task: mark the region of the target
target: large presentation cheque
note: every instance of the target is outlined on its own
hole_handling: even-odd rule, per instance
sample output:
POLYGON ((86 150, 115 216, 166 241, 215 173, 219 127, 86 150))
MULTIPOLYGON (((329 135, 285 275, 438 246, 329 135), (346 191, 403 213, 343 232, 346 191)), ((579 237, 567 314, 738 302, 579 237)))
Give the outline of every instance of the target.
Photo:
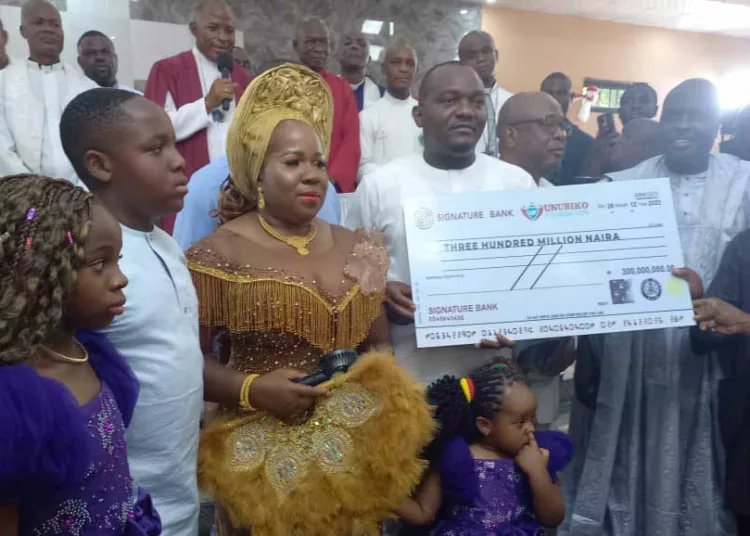
POLYGON ((498 332, 517 340, 653 329, 694 325, 688 284, 670 275, 672 268, 684 265, 668 178, 576 186, 476 193, 409 199, 404 204, 413 297, 416 304, 415 321, 418 347, 428 347, 473 344, 498 332))

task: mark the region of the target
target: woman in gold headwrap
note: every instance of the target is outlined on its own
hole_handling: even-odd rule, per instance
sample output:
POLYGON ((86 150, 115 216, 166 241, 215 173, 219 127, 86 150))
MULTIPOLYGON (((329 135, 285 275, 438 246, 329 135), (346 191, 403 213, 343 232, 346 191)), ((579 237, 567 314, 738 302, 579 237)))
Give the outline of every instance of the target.
MULTIPOLYGON (((231 180, 218 205, 220 226, 215 233, 199 242, 186 253, 198 295, 202 338, 207 354, 219 334, 219 360, 227 364, 225 369, 210 367, 220 378, 206 382, 207 399, 224 401, 223 415, 239 415, 230 408, 259 408, 287 421, 306 412, 320 392, 290 380, 318 369, 319 357, 335 349, 352 348, 360 351, 391 344, 383 307, 388 255, 379 237, 330 225, 316 218, 327 191, 326 157, 330 138, 333 111, 331 93, 324 79, 304 67, 286 64, 266 72, 254 80, 242 98, 229 132, 227 148, 231 180)), ((262 516, 272 528, 281 514, 254 511, 246 515, 244 506, 269 499, 253 495, 262 482, 247 490, 248 482, 257 476, 252 470, 271 454, 252 456, 270 449, 256 443, 267 436, 256 429, 227 438, 227 424, 203 432, 200 473, 211 493, 238 498, 236 508, 219 504, 218 525, 220 536, 244 533, 229 522, 251 516, 254 528, 262 516)), ((353 444, 350 433, 332 429, 312 454, 327 475, 346 472, 343 463, 353 444)), ((360 426, 386 405, 368 394, 350 394, 343 397, 343 404, 355 403, 338 416, 326 413, 326 423, 347 421, 343 428, 360 426)), ((313 470, 293 452, 268 472, 271 489, 288 496, 295 477, 313 470)), ((325 526, 348 527, 321 516, 317 526, 294 533, 315 534, 325 526)), ((417 444, 413 464, 402 469, 407 480, 418 478, 417 444)), ((429 415, 425 409, 420 426, 429 434, 429 415)), ((352 484, 352 479, 331 484, 343 489, 352 484)), ((410 393, 414 407, 419 406, 420 393, 410 393)), ((313 501, 321 502, 321 497, 307 491, 313 501)), ((315 414, 329 410, 319 403, 315 414)), ((266 533, 279 533, 277 525, 266 533)))

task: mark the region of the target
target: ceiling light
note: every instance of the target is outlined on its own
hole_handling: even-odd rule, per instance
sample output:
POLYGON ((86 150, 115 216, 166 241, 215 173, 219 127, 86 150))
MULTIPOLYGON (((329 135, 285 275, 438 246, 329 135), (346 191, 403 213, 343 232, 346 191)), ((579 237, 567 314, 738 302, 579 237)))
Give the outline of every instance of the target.
POLYGON ((469 10, 467 9, 461 9, 460 12, 461 15, 467 15, 469 12, 469 10))
POLYGON ((379 35, 383 25, 383 21, 373 20, 365 20, 362 25, 362 32, 366 34, 379 35))

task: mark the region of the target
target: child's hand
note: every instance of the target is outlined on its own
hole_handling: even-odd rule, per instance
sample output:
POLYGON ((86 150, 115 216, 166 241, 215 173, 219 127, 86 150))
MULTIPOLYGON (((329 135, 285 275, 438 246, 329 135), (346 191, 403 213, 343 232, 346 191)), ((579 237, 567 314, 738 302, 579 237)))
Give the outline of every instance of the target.
POLYGON ((529 433, 529 441, 518 453, 515 460, 524 473, 528 476, 538 473, 542 471, 546 472, 549 460, 549 451, 539 447, 533 433, 529 433))

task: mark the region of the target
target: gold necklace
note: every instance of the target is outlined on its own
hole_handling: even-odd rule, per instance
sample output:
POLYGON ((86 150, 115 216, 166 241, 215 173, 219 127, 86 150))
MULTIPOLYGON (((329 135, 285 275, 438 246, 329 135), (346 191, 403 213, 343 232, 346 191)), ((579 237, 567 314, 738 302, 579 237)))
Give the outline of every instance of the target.
POLYGON ((317 227, 312 223, 310 230, 306 235, 301 237, 297 236, 290 236, 284 235, 272 228, 262 215, 258 214, 259 221, 262 227, 270 236, 296 249, 298 254, 304 256, 309 255, 308 245, 313 241, 317 234, 317 227))
POLYGON ((72 357, 59 353, 45 345, 40 345, 41 348, 55 361, 74 364, 82 364, 88 362, 89 358, 89 355, 85 347, 75 338, 74 342, 78 348, 82 351, 84 356, 81 358, 72 357))

